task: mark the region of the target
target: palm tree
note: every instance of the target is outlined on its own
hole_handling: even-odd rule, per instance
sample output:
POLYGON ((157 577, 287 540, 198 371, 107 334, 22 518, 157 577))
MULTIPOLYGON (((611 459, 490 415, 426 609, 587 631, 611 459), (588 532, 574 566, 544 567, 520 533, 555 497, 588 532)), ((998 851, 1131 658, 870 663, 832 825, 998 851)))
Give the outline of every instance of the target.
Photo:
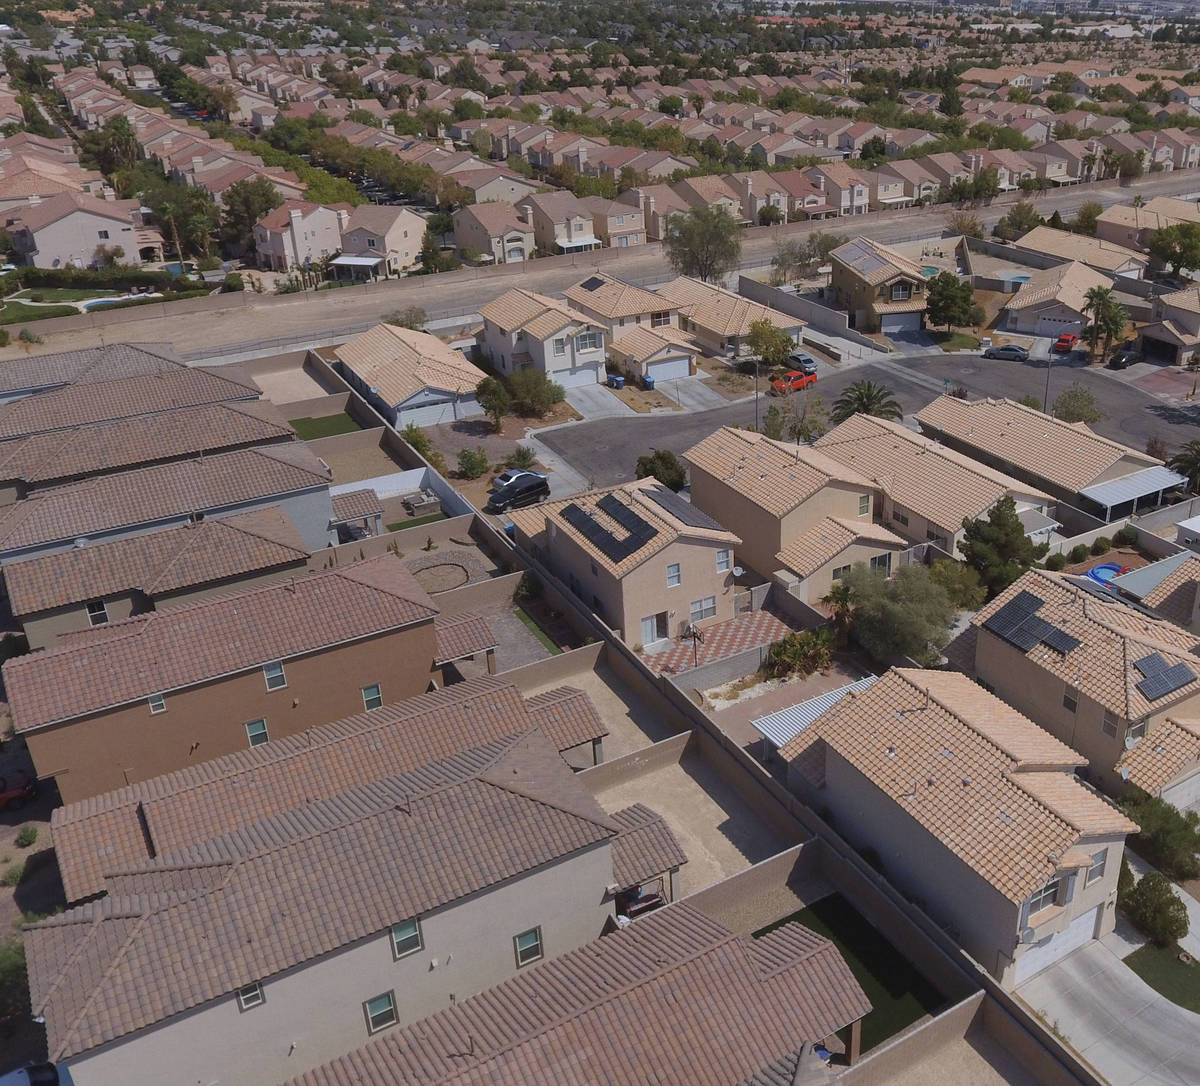
POLYGON ((1145 197, 1139 193, 1134 196, 1131 202, 1131 204, 1135 209, 1144 207, 1146 202, 1145 197))
POLYGON ((828 594, 819 601, 829 609, 833 627, 836 633, 839 647, 845 644, 853 621, 853 604, 851 588, 843 581, 833 583, 828 594))
POLYGON ((1085 294, 1085 303, 1080 312, 1090 317, 1090 321, 1087 332, 1091 352, 1095 353, 1106 314, 1115 303, 1115 296, 1114 291, 1111 287, 1095 286, 1087 290, 1085 294))
POLYGON ((834 422, 840 423, 856 414, 865 414, 888 420, 900 420, 903 415, 903 410, 890 389, 883 385, 867 380, 861 380, 853 383, 847 387, 834 403, 832 415, 834 422))
POLYGON ((1193 440, 1184 444, 1180 451, 1166 460, 1168 468, 1187 477, 1189 488, 1193 492, 1200 492, 1200 440, 1193 440))
POLYGON ((1093 152, 1088 152, 1083 157, 1081 161, 1085 177, 1092 178, 1095 170, 1097 159, 1097 155, 1093 152))
POLYGON ((1129 321, 1129 314, 1126 307, 1114 301, 1106 309, 1101 318, 1102 327, 1105 337, 1102 359, 1108 357, 1113 339, 1124 334, 1129 321))

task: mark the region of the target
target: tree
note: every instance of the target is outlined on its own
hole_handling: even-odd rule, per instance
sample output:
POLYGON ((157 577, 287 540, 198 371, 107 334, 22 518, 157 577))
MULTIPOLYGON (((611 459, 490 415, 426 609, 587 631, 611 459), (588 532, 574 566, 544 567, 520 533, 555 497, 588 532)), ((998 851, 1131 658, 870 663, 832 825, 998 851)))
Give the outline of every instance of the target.
POLYGON ((508 380, 509 390, 513 405, 520 414, 528 416, 543 417, 556 404, 564 400, 565 394, 562 386, 552 381, 543 371, 531 368, 515 371, 508 380))
POLYGON ((931 323, 951 327, 970 323, 974 304, 974 287, 969 280, 959 278, 951 272, 943 271, 929 281, 926 298, 926 316, 931 323))
POLYGON ((771 226, 781 224, 784 220, 784 216, 782 211, 777 205, 771 204, 767 204, 762 207, 759 212, 758 219, 760 226, 771 226))
POLYGON ((1103 317, 1116 302, 1114 288, 1102 286, 1095 286, 1088 289, 1085 294, 1084 304, 1081 311, 1085 315, 1090 317, 1087 333, 1090 349, 1094 354, 1096 350, 1102 329, 1103 317))
POLYGON ((995 596, 1015 581, 1047 552, 1048 543, 1034 544, 1025 533, 1025 529, 1017 516, 1014 499, 1007 495, 993 505, 986 518, 973 519, 963 518, 964 539, 958 544, 966 563, 978 573, 980 581, 991 596, 995 596))
POLYGON ((671 265, 679 274, 698 278, 705 283, 723 278, 739 264, 741 252, 740 228, 736 220, 719 205, 695 207, 687 213, 671 216, 664 244, 671 265))
POLYGON ((412 330, 422 330, 428 320, 428 313, 421 307, 414 304, 403 309, 393 311, 383 317, 384 322, 395 326, 412 330))
POLYGON ((458 469, 463 478, 474 479, 479 477, 487 471, 490 465, 489 458, 484 448, 480 447, 475 450, 464 448, 459 451, 457 458, 458 469))
POLYGON ((978 217, 969 211, 957 211, 948 216, 948 224, 951 234, 979 239, 984 237, 984 228, 978 217))
POLYGON ((943 90, 939 110, 945 117, 958 117, 963 115, 964 110, 960 94, 955 86, 952 85, 943 90))
POLYGON ((1188 934, 1189 924, 1187 908, 1166 877, 1156 871, 1144 875, 1124 898, 1124 910, 1132 924, 1157 946, 1162 947, 1170 946, 1188 934))
POLYGON ((1127 309, 1122 305, 1114 300, 1112 304, 1106 308, 1101 318, 1101 329, 1105 337, 1102 358, 1108 358, 1113 340, 1124 335, 1125 330, 1129 322, 1129 314, 1127 309))
POLYGON ((995 235, 1005 240, 1014 240, 1043 224, 1044 220, 1030 201, 1022 201, 1015 204, 999 221, 994 230, 995 235))
POLYGON ((830 590, 820 601, 830 612, 830 618, 837 637, 838 646, 844 646, 853 623, 854 612, 852 592, 849 586, 843 579, 832 583, 830 590))
POLYGON ((1200 439, 1186 442, 1179 451, 1167 460, 1167 466, 1172 470, 1186 477, 1188 481, 1189 490, 1193 492, 1200 492, 1200 439))
POLYGON ((890 579, 884 572, 858 562, 844 578, 853 606, 853 635, 863 649, 881 666, 907 658, 924 665, 935 663, 948 640, 954 609, 943 589, 932 581, 924 565, 914 564, 898 569, 890 579))
POLYGON ((243 251, 252 247, 254 226, 267 213, 283 204, 283 199, 270 181, 262 176, 236 182, 227 189, 222 198, 222 234, 225 241, 232 249, 243 251))
POLYGON ((1139 853, 1158 869, 1177 879, 1191 879, 1200 875, 1200 861, 1196 860, 1200 847, 1200 816, 1193 810, 1183 811, 1160 797, 1156 797, 1138 790, 1122 804, 1124 811, 1140 828, 1133 841, 1139 853))
POLYGON ((790 417, 785 424, 786 436, 798 442, 813 443, 828 430, 829 415, 820 396, 809 397, 807 389, 799 399, 799 408, 793 403, 789 405, 790 417))
POLYGON ((782 329, 766 318, 752 322, 747 340, 750 351, 770 369, 783 367, 795 346, 793 339, 782 329))
POLYGON ((938 559, 933 562, 930 568, 931 579, 943 589, 954 606, 961 610, 977 610, 985 601, 988 590, 981 584, 978 571, 971 566, 951 559, 938 559))
POLYGON ((635 474, 638 479, 653 477, 673 491, 680 491, 686 484, 686 470, 673 451, 667 450, 654 450, 649 454, 638 457, 635 467, 635 474))
POLYGON ((818 671, 827 671, 832 661, 834 636, 828 628, 820 627, 800 632, 791 632, 770 646, 762 670, 770 678, 785 678, 797 675, 806 677, 818 671))
POLYGON ((1079 209, 1069 227, 1073 232, 1088 236, 1095 236, 1098 218, 1104 209, 1103 205, 1096 201, 1086 201, 1079 209))
POLYGON ((1025 406, 1039 411, 1040 412, 1042 408, 1042 399, 1031 393, 1021 395, 1017 402, 1025 406))
POLYGON ((495 377, 487 376, 480 381, 476 388, 476 399, 488 417, 492 420, 497 432, 501 430, 504 417, 510 409, 511 403, 511 398, 505 386, 495 377))
POLYGON ((1108 416, 1100 409, 1094 395, 1076 380, 1055 399, 1050 412, 1054 417, 1069 423, 1081 422, 1091 424, 1101 421, 1108 416))
POLYGON ((1148 246, 1150 253, 1169 267, 1172 276, 1178 277, 1184 268, 1193 269, 1200 268, 1200 224, 1187 222, 1175 224, 1157 229, 1151 234, 1148 246))
POLYGON ((867 380, 859 380, 849 385, 833 404, 832 418, 835 423, 840 423, 856 414, 864 414, 890 420, 902 419, 903 411, 899 402, 887 386, 867 380))
POLYGON ((119 115, 109 120, 102 130, 99 146, 96 151, 97 162, 101 171, 107 176, 111 176, 120 169, 132 166, 140 156, 140 149, 136 136, 128 119, 119 115))

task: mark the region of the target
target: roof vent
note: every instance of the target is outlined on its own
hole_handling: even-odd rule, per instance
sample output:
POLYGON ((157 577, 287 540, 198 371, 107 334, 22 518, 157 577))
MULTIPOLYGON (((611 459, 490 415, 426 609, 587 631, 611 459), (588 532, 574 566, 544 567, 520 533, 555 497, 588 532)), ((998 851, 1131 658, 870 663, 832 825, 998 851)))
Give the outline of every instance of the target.
POLYGON ((886 753, 889 758, 894 758, 898 749, 893 745, 889 745, 887 748, 886 753))
POLYGON ((87 537, 77 537, 74 541, 74 546, 77 548, 81 548, 86 546, 88 542, 87 537))
POLYGON ((963 787, 969 787, 973 784, 973 779, 969 777, 964 777, 962 780, 963 787))
POLYGON ((950 758, 954 757, 954 753, 950 749, 943 747, 941 752, 942 756, 946 758, 950 758))
POLYGON ((1001 810, 997 812, 997 816, 1002 823, 1009 824, 1012 822, 1012 817, 1006 812, 1001 810))

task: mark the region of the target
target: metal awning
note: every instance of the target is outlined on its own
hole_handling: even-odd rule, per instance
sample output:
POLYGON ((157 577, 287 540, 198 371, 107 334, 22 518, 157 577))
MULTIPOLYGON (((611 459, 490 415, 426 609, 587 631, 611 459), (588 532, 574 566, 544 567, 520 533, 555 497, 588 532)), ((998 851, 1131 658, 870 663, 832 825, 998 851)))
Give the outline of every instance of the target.
POLYGON ((1079 493, 1085 498, 1109 509, 1124 503, 1181 486, 1187 483, 1186 477, 1163 466, 1154 466, 1111 480, 1083 488, 1079 493))
POLYGON ((1061 523, 1034 507, 1017 512, 1017 516, 1023 527, 1026 536, 1031 536, 1041 532, 1049 531, 1061 527, 1061 523))
POLYGON ((336 257, 330 262, 332 266, 373 267, 382 262, 386 258, 378 256, 340 255, 336 257))
POLYGON ((584 248, 593 248, 600 245, 600 239, 594 236, 588 236, 580 238, 566 241, 556 239, 556 243, 560 249, 567 251, 584 248))
POLYGON ((800 734, 812 723, 835 705, 848 694, 865 690, 875 683, 877 676, 871 675, 855 682, 751 721, 751 725, 765 737, 775 748, 780 748, 800 734))

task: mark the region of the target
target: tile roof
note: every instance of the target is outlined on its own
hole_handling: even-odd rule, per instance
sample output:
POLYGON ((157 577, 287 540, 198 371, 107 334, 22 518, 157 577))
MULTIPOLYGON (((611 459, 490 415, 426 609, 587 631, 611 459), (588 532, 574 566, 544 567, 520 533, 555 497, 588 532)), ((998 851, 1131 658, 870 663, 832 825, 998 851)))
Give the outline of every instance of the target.
MULTIPOLYGON (((923 275, 921 266, 891 247, 861 235, 833 250, 830 259, 840 262, 866 283, 873 285, 881 284, 897 275, 907 275, 923 282, 923 275)), ((922 297, 918 308, 923 308, 924 302, 922 297)))
POLYGON ((1081 643, 1064 656, 1040 643, 1023 655, 1033 663, 1068 684, 1079 686, 1088 696, 1122 718, 1133 721, 1200 692, 1193 683, 1151 703, 1136 687, 1145 678, 1134 662, 1156 652, 1170 665, 1184 663, 1200 677, 1199 643, 1196 636, 1163 619, 1154 618, 1109 595, 1096 595, 1068 577, 1041 570, 1030 570, 977 613, 970 621, 980 629, 980 637, 993 636, 981 628, 988 618, 1022 591, 1028 591, 1044 602, 1036 613, 1081 643))
MULTIPOLYGON (((188 367, 176 359, 171 345, 123 343, 72 351, 43 354, 7 360, 0 364, 0 392, 22 391, 73 383, 104 381, 143 376, 166 371, 179 371, 188 367)), ((240 381, 257 395, 257 388, 243 376, 240 381)), ((222 367, 222 372, 238 376, 239 370, 222 367)))
POLYGON ((73 214, 81 213, 112 220, 125 225, 133 225, 133 214, 141 207, 138 200, 107 200, 79 191, 67 190, 47 197, 36 204, 28 204, 8 209, 7 216, 18 220, 13 229, 26 228, 33 234, 73 214))
POLYGON ((781 749, 780 754, 817 787, 824 783, 825 749, 833 749, 952 852, 1010 900, 1018 903, 1050 879, 1069 850, 1084 836, 1137 831, 1118 810, 1074 778, 1073 771, 1087 760, 967 677, 953 672, 893 669, 867 689, 847 695, 781 749))
POLYGON ((438 616, 435 620, 436 645, 434 662, 437 666, 490 650, 494 650, 498 645, 498 639, 485 618, 479 615, 466 612, 450 616, 438 616))
POLYGON ((764 319, 781 329, 790 332, 805 325, 805 321, 752 301, 722 287, 682 276, 658 287, 656 293, 680 309, 681 314, 697 325, 723 337, 743 337, 749 335, 751 326, 756 321, 764 319))
POLYGON ((485 374, 466 359, 463 354, 431 334, 382 323, 335 348, 334 353, 339 360, 390 405, 400 405, 427 388, 460 395, 472 393, 485 374))
POLYGON ((923 429, 978 449, 985 454, 1012 464, 1017 468, 1051 484, 1077 492, 1092 483, 1125 457, 1132 459, 1129 472, 1161 462, 1148 455, 1096 434, 1083 423, 1067 423, 1013 400, 1001 398, 966 401, 953 396, 941 395, 915 414, 923 429))
POLYGON ((889 498, 952 533, 960 530, 963 518, 976 518, 986 513, 997 500, 1011 493, 1048 498, 1033 488, 917 434, 896 423, 857 413, 821 437, 815 444, 816 450, 873 480, 889 498))
POLYGON ((1113 279, 1076 260, 1072 260, 1049 268, 1032 272, 1029 278, 1005 304, 1005 309, 1018 311, 1049 302, 1056 302, 1078 313, 1083 313, 1086 303, 1086 294, 1090 288, 1111 288, 1113 279))
POLYGON ((304 443, 293 443, 236 450, 202 458, 156 465, 105 475, 39 491, 22 501, 0 508, 0 552, 16 551, 220 509, 263 498, 280 496, 329 483, 329 471, 304 443))
POLYGON ((587 328, 597 327, 592 321, 565 303, 523 288, 513 288, 480 308, 480 314, 484 319, 497 325, 505 333, 523 330, 536 339, 543 340, 570 325, 577 324, 587 328))
MULTIPOLYGON (((596 313, 607 320, 644 315, 672 308, 660 295, 627 283, 601 272, 597 273, 570 287, 565 291, 567 301, 596 313)), ((627 211, 629 205, 619 205, 627 211)))
POLYGON ((309 573, 238 594, 213 597, 165 611, 149 613, 60 640, 58 647, 6 661, 3 673, 15 727, 19 732, 108 710, 155 693, 166 693, 257 667, 274 660, 285 659, 428 620, 438 611, 400 558, 387 554, 336 569, 309 573))
POLYGON ((1200 586, 1200 557, 1189 556, 1153 589, 1142 598, 1142 602, 1170 621, 1185 627, 1190 626, 1196 608, 1197 591, 1200 586))
POLYGON ((142 1029, 369 936, 382 934, 397 919, 418 916, 613 838, 616 827, 542 734, 533 731, 445 757, 177 851, 108 877, 108 897, 70 910, 25 931, 32 1002, 46 1022, 50 1058, 60 1060, 142 1029), (188 969, 162 971, 183 953, 188 969), (305 923, 279 923, 280 914, 308 918, 305 923))
POLYGON ((353 1052, 297 1077, 290 1086, 346 1086, 380 1082, 488 1086, 519 1082, 526 1086, 563 1086, 567 1083, 644 1081, 651 1068, 657 1086, 727 1086, 808 1041, 823 1038, 865 1015, 871 1004, 832 943, 797 924, 788 924, 757 940, 737 936, 690 905, 680 902, 639 919, 627 928, 568 953, 408 1027, 390 1031, 353 1052))
POLYGON ((612 351, 620 354, 635 362, 644 363, 652 359, 661 352, 670 351, 677 355, 681 352, 693 357, 697 352, 696 346, 677 328, 667 327, 653 330, 645 325, 624 329, 619 329, 610 345, 612 351))
POLYGON ((102 891, 104 875, 230 832, 240 827, 334 795, 352 787, 503 739, 539 728, 561 752, 608 734, 591 700, 578 688, 560 687, 527 699, 508 681, 484 675, 379 708, 58 808, 52 815, 53 840, 67 898, 74 901, 102 891))
POLYGON ((297 529, 278 505, 139 535, 8 563, 2 571, 12 610, 17 618, 134 589, 155 596, 305 561, 310 553, 297 529))
POLYGON ((687 857, 663 817, 643 804, 639 803, 611 813, 611 820, 619 829, 612 843, 613 881, 622 889, 627 889, 657 877, 686 863, 687 857))
POLYGON ((1077 234, 1043 225, 1036 227, 1021 237, 1014 243, 1017 248, 1052 256, 1065 260, 1081 261, 1096 269, 1113 273, 1129 266, 1145 269, 1149 258, 1135 251, 1105 240, 1077 234))
POLYGON ((723 426, 682 454, 689 464, 704 471, 775 516, 782 517, 832 481, 842 482, 868 491, 874 488, 870 479, 813 447, 775 441, 755 432, 723 426))
POLYGON ((1161 296, 1161 302, 1166 306, 1192 313, 1200 313, 1200 284, 1186 289, 1161 296))
POLYGON ((1200 760, 1200 721, 1166 718, 1155 725, 1152 731, 1137 741, 1135 745, 1124 753, 1114 768, 1122 777, 1151 795, 1157 795, 1186 768, 1200 760))
POLYGON ((782 566, 802 578, 810 576, 849 547, 860 541, 876 545, 881 549, 892 547, 907 547, 909 542, 884 527, 867 520, 860 521, 827 516, 823 518, 784 548, 776 557, 782 566))
POLYGON ((343 522, 372 517, 382 513, 381 502, 374 488, 360 488, 331 495, 332 517, 333 522, 343 522))

